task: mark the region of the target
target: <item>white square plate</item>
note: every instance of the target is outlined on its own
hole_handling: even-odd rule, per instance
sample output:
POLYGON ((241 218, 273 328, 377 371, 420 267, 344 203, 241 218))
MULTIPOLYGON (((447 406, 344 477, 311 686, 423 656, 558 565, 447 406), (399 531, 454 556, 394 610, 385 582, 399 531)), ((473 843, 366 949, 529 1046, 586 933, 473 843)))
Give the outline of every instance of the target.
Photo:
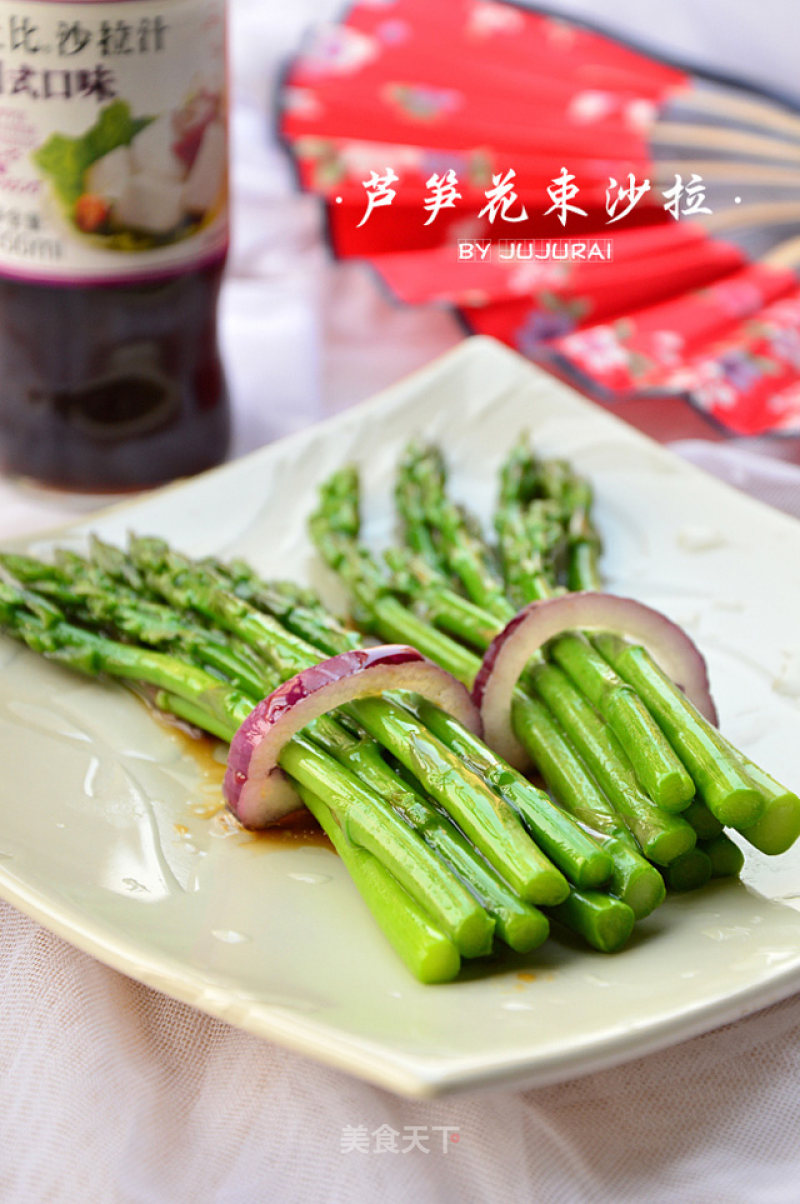
MULTIPOLYGON (((235 1024, 399 1092, 423 1096, 486 1085, 549 1083, 620 1062, 724 1023, 795 991, 800 984, 800 849, 773 860, 748 850, 743 883, 718 883, 695 894, 673 898, 641 925, 625 952, 608 957, 551 942, 531 956, 500 958, 445 987, 418 986, 386 947, 336 857, 323 846, 260 841, 209 815, 219 800, 219 766, 197 758, 122 688, 80 678, 0 638, 0 895, 104 963, 235 1024)), ((499 462, 521 428, 530 428, 541 454, 566 456, 595 483, 609 588, 658 606, 687 628, 707 656, 723 729, 751 756, 790 785, 800 784, 800 634, 800 525, 703 475, 489 339, 470 339, 447 356, 362 406, 223 468, 62 530, 56 541, 82 548, 89 529, 120 542, 128 529, 162 535, 191 554, 244 554, 266 575, 314 582, 336 603, 330 578, 319 568, 304 529, 318 483, 337 466, 355 459, 363 469, 367 537, 377 544, 391 540, 391 477, 397 456, 408 437, 421 433, 446 447, 454 493, 485 518, 491 510, 499 462)), ((48 539, 27 546, 46 552, 48 539)))

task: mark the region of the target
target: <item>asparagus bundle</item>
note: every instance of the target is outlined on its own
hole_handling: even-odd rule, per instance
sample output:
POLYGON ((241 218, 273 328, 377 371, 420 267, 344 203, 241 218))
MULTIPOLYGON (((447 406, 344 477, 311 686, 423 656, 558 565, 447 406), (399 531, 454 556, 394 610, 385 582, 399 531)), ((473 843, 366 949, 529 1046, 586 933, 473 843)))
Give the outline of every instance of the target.
MULTIPOLYGON (((773 854, 788 848, 800 831, 800 800, 737 752, 657 667, 647 651, 608 634, 590 641, 573 632, 553 640, 545 660, 539 655, 522 676, 511 705, 514 731, 559 802, 595 831, 628 842, 663 869, 671 886, 684 889, 704 882, 712 873, 739 872, 741 853, 722 831, 722 821, 735 825, 752 845, 773 854)), ((407 638, 469 685, 481 663, 471 649, 484 650, 514 614, 514 604, 558 595, 562 581, 575 590, 597 587, 600 542, 591 522, 591 491, 563 462, 537 462, 520 443, 503 466, 495 527, 500 541, 496 552, 481 539, 475 523, 447 498, 443 460, 438 450, 411 446, 401 464, 396 487, 397 509, 403 521, 406 547, 386 552, 387 573, 359 542, 358 481, 353 469, 342 470, 323 485, 311 529, 317 548, 350 589, 359 621, 384 638, 407 638), (553 521, 555 507, 561 536, 543 532, 553 521)))
MULTIPOLYGON (((482 741, 435 697, 393 693, 403 678, 388 678, 382 696, 352 695, 331 714, 321 710, 280 740, 275 764, 330 837, 379 925, 421 981, 447 981, 456 975, 462 958, 485 955, 497 941, 524 952, 543 942, 553 918, 604 952, 624 945, 636 918, 647 915, 664 898, 664 881, 679 890, 740 869, 741 855, 720 822, 738 810, 750 820, 745 836, 767 852, 786 848, 800 827, 799 800, 734 750, 657 667, 646 652, 609 634, 587 636, 562 633, 524 669, 509 701, 514 732, 545 780, 552 799, 482 741)), ((313 595, 289 583, 266 583, 244 562, 192 561, 155 539, 132 539, 127 553, 93 539, 89 559, 61 551, 53 565, 11 554, 2 558, 7 580, 0 587, 0 626, 35 649, 85 672, 101 672, 147 685, 155 704, 238 746, 264 717, 264 705, 305 687, 322 656, 349 671, 359 656, 360 637, 331 616, 313 595)), ((412 448, 400 468, 396 496, 405 531, 405 547, 391 550, 385 567, 359 542, 358 476, 346 469, 326 482, 310 527, 319 550, 350 588, 354 614, 364 631, 413 646, 470 686, 486 650, 525 603, 597 586, 600 543, 591 521, 591 491, 563 462, 537 462, 521 442, 503 467, 493 549, 474 521, 447 498, 443 457, 433 449, 412 448)))

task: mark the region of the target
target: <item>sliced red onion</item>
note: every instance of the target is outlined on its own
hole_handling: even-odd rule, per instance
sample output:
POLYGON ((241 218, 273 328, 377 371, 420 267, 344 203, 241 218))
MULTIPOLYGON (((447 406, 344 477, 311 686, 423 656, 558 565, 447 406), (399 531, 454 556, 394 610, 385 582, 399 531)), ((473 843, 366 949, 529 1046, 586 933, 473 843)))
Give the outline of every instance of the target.
POLYGON ((412 691, 441 707, 478 735, 482 732, 479 712, 462 683, 407 645, 386 645, 343 652, 307 669, 286 681, 255 707, 236 732, 230 747, 223 789, 228 806, 246 828, 263 828, 303 806, 291 783, 278 766, 278 757, 285 744, 311 721, 348 702, 393 691, 412 691))
POLYGON ((705 660, 695 644, 678 625, 659 612, 632 599, 594 592, 578 592, 533 602, 521 610, 493 640, 485 655, 473 687, 473 700, 480 707, 486 743, 518 769, 528 764, 529 757, 513 732, 511 720, 512 695, 525 665, 549 640, 566 631, 601 631, 626 636, 644 645, 664 672, 677 684, 705 717, 716 726, 717 714, 710 692, 705 660))

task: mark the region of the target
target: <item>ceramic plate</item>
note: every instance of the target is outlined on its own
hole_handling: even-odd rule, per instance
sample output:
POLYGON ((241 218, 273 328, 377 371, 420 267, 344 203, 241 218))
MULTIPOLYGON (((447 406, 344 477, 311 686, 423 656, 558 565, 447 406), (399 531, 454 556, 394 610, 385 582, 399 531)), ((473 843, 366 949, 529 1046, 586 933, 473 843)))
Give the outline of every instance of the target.
MULTIPOLYGON (((416 985, 382 940, 337 859, 325 846, 258 839, 239 831, 218 812, 220 765, 153 720, 139 700, 120 687, 82 679, 0 639, 0 894, 59 934, 115 968, 243 1028, 399 1092, 422 1096, 481 1086, 552 1083, 643 1054, 747 1013, 800 988, 800 849, 773 860, 749 851, 742 883, 725 883, 670 901, 644 923, 625 952, 609 957, 550 942, 534 955, 497 960, 445 987, 416 985)), ((391 539, 390 479, 396 456, 409 436, 421 433, 447 446, 454 494, 486 517, 491 507, 498 463, 521 428, 531 428, 542 454, 566 456, 594 481, 609 587, 661 608, 689 630, 707 656, 724 731, 751 756, 789 784, 800 784, 800 635, 800 525, 712 480, 490 340, 475 339, 368 403, 224 468, 70 527, 58 539, 80 548, 90 528, 120 542, 128 529, 160 534, 191 553, 243 554, 266 575, 312 581, 337 602, 330 578, 320 571, 304 530, 320 479, 351 459, 363 466, 367 537, 378 546, 391 539)), ((45 552, 47 539, 28 545, 45 552)))

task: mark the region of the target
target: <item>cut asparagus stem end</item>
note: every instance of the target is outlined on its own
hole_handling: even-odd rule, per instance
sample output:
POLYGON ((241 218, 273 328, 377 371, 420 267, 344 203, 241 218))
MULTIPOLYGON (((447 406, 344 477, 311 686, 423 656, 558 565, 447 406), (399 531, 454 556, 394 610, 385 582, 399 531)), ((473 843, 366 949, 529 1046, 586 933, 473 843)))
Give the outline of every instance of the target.
POLYGON ((785 852, 794 842, 800 834, 800 800, 796 794, 788 789, 750 760, 743 757, 742 762, 746 776, 759 791, 765 800, 764 810, 755 824, 745 829, 739 827, 746 840, 765 854, 776 855, 785 852))
POLYGON ((710 840, 702 842, 702 850, 709 858, 711 862, 711 878, 726 877, 738 877, 744 864, 744 853, 726 834, 722 833, 710 840))
POLYGON ((643 844, 643 850, 647 858, 663 868, 693 850, 696 842, 696 835, 691 826, 676 817, 670 817, 668 812, 662 812, 665 821, 658 831, 654 832, 643 844), (674 825, 666 823, 667 817, 676 819, 674 825))
POLYGON ((549 922, 545 914, 530 905, 525 911, 518 910, 506 917, 497 916, 496 934, 512 950, 522 953, 529 952, 543 944, 550 932, 549 922))
POLYGON ((635 917, 632 908, 617 898, 594 891, 582 891, 575 888, 563 903, 549 910, 551 917, 572 931, 582 936, 590 946, 601 952, 608 953, 621 949, 629 938, 634 927, 635 917))
POLYGON ((800 800, 797 795, 788 792, 767 800, 762 814, 756 823, 744 829, 737 829, 748 842, 760 851, 769 855, 778 855, 788 850, 800 834, 800 800))
POLYGON ((712 874, 712 863, 710 857, 701 848, 694 848, 676 859, 666 868, 665 875, 668 888, 675 892, 684 892, 700 888, 708 882, 712 874))
MULTIPOLYGON (((610 879, 613 869, 613 861, 607 850, 597 846, 592 838, 587 835, 584 849, 576 849, 574 840, 568 857, 560 857, 554 841, 549 844, 546 851, 553 860, 561 862, 569 861, 569 867, 564 870, 575 886, 585 889, 600 887, 610 879)), ((528 798, 520 797, 515 803, 520 815, 536 840, 540 840, 537 831, 540 827, 538 810, 528 798)))
POLYGON ((699 799, 695 799, 686 810, 682 813, 682 817, 693 827, 699 840, 710 840, 722 833, 723 826, 720 822, 699 799))
POLYGON ((634 849, 616 838, 609 838, 605 843, 606 850, 611 853, 614 864, 614 870, 609 889, 611 893, 619 898, 631 908, 637 920, 646 917, 664 901, 666 890, 664 881, 659 871, 634 849))

